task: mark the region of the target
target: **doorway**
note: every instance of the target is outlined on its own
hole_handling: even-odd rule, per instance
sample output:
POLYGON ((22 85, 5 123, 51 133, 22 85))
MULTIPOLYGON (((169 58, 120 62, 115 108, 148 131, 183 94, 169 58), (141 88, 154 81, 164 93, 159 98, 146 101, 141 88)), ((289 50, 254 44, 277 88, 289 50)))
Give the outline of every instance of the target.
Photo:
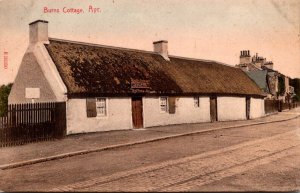
POLYGON ((217 114, 217 98, 215 97, 210 97, 210 110, 211 122, 214 122, 218 121, 217 114))
POLYGON ((142 97, 132 97, 132 115, 133 127, 136 128, 143 128, 143 110, 142 97))
POLYGON ((250 119, 250 97, 246 97, 246 118, 247 120, 250 119))

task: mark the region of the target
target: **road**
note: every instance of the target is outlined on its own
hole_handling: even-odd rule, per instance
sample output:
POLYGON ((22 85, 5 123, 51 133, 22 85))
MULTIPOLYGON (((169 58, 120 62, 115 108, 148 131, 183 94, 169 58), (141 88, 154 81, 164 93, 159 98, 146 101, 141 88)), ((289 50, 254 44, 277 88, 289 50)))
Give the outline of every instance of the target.
POLYGON ((4 191, 96 191, 259 191, 291 191, 300 190, 300 131, 299 124, 300 118, 287 121, 254 126, 213 131, 209 132, 137 145, 106 151, 93 153, 10 169, 0 171, 0 189, 4 191))

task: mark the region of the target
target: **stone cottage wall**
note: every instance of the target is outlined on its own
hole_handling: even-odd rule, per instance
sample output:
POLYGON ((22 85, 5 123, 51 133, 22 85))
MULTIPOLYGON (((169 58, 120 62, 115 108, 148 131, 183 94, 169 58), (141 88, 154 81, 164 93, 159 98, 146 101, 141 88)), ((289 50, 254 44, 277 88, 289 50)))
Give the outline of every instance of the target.
POLYGON ((223 121, 238 120, 242 120, 246 119, 246 101, 245 97, 217 97, 217 107, 218 117, 218 121, 223 121))
POLYGON ((83 133, 90 132, 94 132, 114 130, 121 130, 132 129, 132 117, 131 102, 131 98, 107 98, 107 116, 101 117, 87 117, 86 103, 86 99, 69 99, 67 102, 67 134, 83 133))
POLYGON ((56 97, 53 92, 49 83, 45 77, 43 72, 36 59, 33 53, 26 53, 23 58, 17 75, 14 82, 8 101, 9 104, 24 103, 30 103, 33 101, 29 98, 25 98, 25 92, 26 88, 38 88, 40 91, 40 98, 36 99, 34 99, 36 103, 37 102, 43 102, 56 101, 56 97))
POLYGON ((149 127, 163 125, 167 125, 187 123, 191 123, 210 122, 210 114, 209 97, 200 97, 199 100, 200 104, 198 108, 194 106, 194 97, 178 97, 176 100, 176 111, 173 115, 167 112, 161 112, 160 110, 159 97, 143 97, 144 117, 144 126, 149 127))
POLYGON ((265 116, 264 99, 255 98, 251 98, 250 101, 250 119, 257 118, 265 116))

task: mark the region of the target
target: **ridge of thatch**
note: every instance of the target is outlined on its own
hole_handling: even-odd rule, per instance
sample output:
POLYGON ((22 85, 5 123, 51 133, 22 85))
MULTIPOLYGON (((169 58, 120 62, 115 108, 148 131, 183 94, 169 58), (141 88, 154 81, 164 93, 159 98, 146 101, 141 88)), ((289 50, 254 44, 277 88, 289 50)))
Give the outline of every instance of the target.
POLYGON ((250 95, 263 96, 262 90, 240 69, 233 67, 214 61, 195 59, 191 59, 169 55, 170 61, 166 61, 158 54, 153 52, 92 44, 61 40, 50 38, 50 44, 45 45, 63 80, 68 90, 68 95, 102 95, 109 94, 113 95, 141 93, 146 94, 215 94, 238 95, 250 95), (147 90, 133 90, 131 83, 132 80, 147 80, 149 83, 147 90))

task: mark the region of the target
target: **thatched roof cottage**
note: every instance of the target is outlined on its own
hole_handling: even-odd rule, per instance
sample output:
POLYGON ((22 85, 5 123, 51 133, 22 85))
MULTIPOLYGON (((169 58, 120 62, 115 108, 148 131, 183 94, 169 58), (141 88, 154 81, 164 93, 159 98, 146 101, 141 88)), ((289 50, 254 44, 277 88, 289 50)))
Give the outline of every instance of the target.
POLYGON ((154 52, 93 44, 52 38, 48 37, 48 21, 39 20, 29 24, 30 30, 30 43, 22 61, 9 98, 9 103, 45 102, 52 101, 67 101, 67 134, 74 133, 148 127, 160 125, 216 121, 239 120, 260 117, 264 115, 264 95, 261 90, 241 69, 218 62, 174 56, 168 55, 168 41, 154 41, 154 52))

